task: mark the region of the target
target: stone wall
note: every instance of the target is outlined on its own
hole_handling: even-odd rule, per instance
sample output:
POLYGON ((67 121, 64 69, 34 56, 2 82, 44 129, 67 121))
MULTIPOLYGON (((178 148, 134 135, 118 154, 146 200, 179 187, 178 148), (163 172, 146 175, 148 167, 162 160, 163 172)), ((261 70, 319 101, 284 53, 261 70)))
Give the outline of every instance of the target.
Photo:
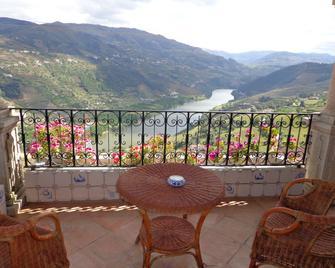
MULTIPOLYGON (((34 171, 26 170, 25 175, 25 189, 26 197, 28 202, 76 201, 92 200, 114 200, 120 197, 116 190, 116 183, 119 175, 128 169, 122 168, 58 168, 42 168, 34 171)), ((305 169, 295 167, 282 166, 278 167, 225 167, 219 168, 215 167, 205 167, 216 173, 222 180, 225 184, 226 197, 245 197, 250 196, 254 197, 267 196, 278 196, 283 186, 288 182, 305 175, 305 169)))
POLYGON ((22 169, 20 153, 20 145, 18 141, 18 130, 19 116, 9 109, 2 109, 0 112, 0 181, 0 185, 4 185, 5 197, 8 215, 15 215, 20 208, 22 203, 22 199, 21 199, 24 194, 22 176, 22 169))

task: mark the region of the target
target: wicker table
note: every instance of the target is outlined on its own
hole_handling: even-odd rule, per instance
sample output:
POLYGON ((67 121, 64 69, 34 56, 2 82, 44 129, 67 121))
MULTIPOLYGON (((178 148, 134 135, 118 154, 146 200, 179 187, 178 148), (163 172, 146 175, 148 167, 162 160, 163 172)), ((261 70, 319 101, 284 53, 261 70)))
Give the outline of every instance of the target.
POLYGON ((169 163, 167 164, 161 164, 147 165, 132 169, 122 174, 119 179, 117 185, 118 193, 128 202, 138 207, 143 217, 143 222, 138 239, 141 242, 144 249, 144 258, 143 267, 150 267, 150 257, 151 253, 156 252, 168 255, 179 255, 185 253, 192 254, 195 258, 199 267, 203 267, 199 243, 200 232, 203 223, 211 208, 220 202, 224 195, 224 190, 223 183, 214 173, 199 167, 182 164, 169 163), (185 185, 181 187, 171 187, 167 182, 167 178, 171 175, 180 175, 184 177, 186 181, 185 185), (161 216, 150 220, 147 212, 172 213, 179 213, 184 215, 184 218, 169 216, 161 216), (186 214, 191 213, 202 213, 195 228, 187 220, 186 214), (195 249, 195 254, 188 250, 195 249))

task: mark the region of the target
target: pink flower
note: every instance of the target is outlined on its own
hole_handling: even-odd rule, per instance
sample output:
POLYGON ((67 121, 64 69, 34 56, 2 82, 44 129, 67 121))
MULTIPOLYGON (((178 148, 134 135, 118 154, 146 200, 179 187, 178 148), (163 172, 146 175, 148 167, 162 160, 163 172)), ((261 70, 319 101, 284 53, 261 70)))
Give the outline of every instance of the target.
POLYGON ((51 143, 51 148, 53 149, 57 149, 55 148, 59 147, 60 144, 57 142, 53 142, 55 143, 51 143))
POLYGON ((243 148, 244 146, 244 145, 240 143, 236 143, 235 146, 235 148, 239 150, 243 148))
POLYGON ((39 152, 42 148, 41 144, 39 144, 39 143, 35 141, 36 142, 31 143, 29 152, 31 153, 29 154, 35 154, 39 152))
POLYGON ((293 142, 293 143, 297 142, 297 138, 293 137, 290 137, 289 140, 289 142, 293 142))
POLYGON ((72 144, 71 143, 68 143, 64 144, 64 146, 65 150, 70 151, 72 148, 72 144))
POLYGON ((218 152, 216 151, 212 151, 214 152, 209 153, 209 156, 210 160, 214 161, 218 156, 218 152))
POLYGON ((261 125, 262 128, 264 129, 269 127, 269 124, 265 122, 262 122, 261 125))

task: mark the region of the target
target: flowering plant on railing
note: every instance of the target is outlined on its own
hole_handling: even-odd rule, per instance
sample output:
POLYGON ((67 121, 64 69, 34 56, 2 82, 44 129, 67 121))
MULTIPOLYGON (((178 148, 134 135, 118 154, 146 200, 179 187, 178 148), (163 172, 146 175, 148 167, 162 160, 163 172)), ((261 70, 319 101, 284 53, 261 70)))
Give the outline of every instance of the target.
POLYGON ((278 151, 280 144, 279 145, 280 137, 280 132, 277 127, 273 125, 271 126, 267 123, 266 122, 262 122, 261 124, 261 128, 260 133, 261 131, 261 136, 266 139, 270 137, 269 152, 273 152, 278 151))
MULTIPOLYGON (((278 155, 282 156, 282 152, 287 148, 289 149, 287 156, 288 161, 294 162, 300 158, 303 152, 303 148, 299 149, 297 138, 291 136, 287 145, 287 138, 281 138, 280 132, 276 126, 271 127, 265 123, 261 123, 261 127, 252 130, 249 128, 240 129, 238 133, 231 133, 230 138, 226 134, 222 134, 213 141, 208 144, 204 144, 202 139, 197 140, 197 144, 189 144, 186 147, 184 144, 171 141, 176 137, 165 136, 161 134, 150 137, 144 144, 132 145, 126 148, 122 146, 121 151, 117 145, 110 153, 99 153, 99 165, 136 166, 136 165, 163 162, 163 157, 167 162, 172 161, 182 162, 187 161, 187 163, 201 165, 208 163, 217 164, 222 164, 227 161, 231 164, 236 164, 243 163, 249 155, 249 163, 253 164, 260 163, 265 157, 265 151, 269 153, 274 152, 268 156, 271 162, 277 161, 278 155)), ((79 165, 88 163, 91 165, 97 165, 96 151, 92 147, 89 132, 83 126, 74 124, 72 125, 67 124, 60 120, 56 120, 49 123, 49 125, 43 124, 36 124, 34 129, 33 140, 28 147, 28 151, 32 158, 39 160, 46 160, 50 151, 53 163, 59 159, 66 165, 71 164, 74 158, 79 165), (47 136, 49 130, 49 141, 47 136), (75 155, 73 158, 73 151, 75 155)))
MULTIPOLYGON (((130 146, 129 148, 124 150, 119 153, 113 152, 112 154, 113 164, 119 165, 121 159, 121 164, 132 165, 139 165, 142 161, 142 149, 143 151, 143 161, 145 164, 152 163, 154 158, 163 158, 164 150, 164 135, 160 134, 150 138, 145 144, 141 145, 130 146)), ((166 153, 173 152, 174 144, 167 136, 165 148, 166 153)))
MULTIPOLYGON (((73 125, 74 145, 72 142, 72 135, 71 126, 62 122, 61 120, 55 120, 48 124, 50 147, 50 151, 51 155, 61 159, 66 160, 72 159, 74 151, 77 160, 78 159, 94 158, 94 154, 93 150, 90 146, 91 140, 87 138, 84 127, 77 125, 73 125)), ((48 147, 47 128, 47 124, 36 124, 34 129, 33 140, 28 149, 29 153, 33 158, 42 159, 47 158, 49 151, 48 147)))
POLYGON ((298 140, 297 138, 292 136, 292 137, 289 138, 288 143, 288 149, 287 158, 289 162, 292 162, 299 161, 303 155, 304 151, 304 148, 298 144, 298 140))
MULTIPOLYGON (((188 163, 193 164, 204 164, 206 156, 206 150, 208 150, 208 158, 209 162, 216 163, 220 163, 227 159, 227 141, 220 137, 216 137, 213 144, 201 145, 190 145, 188 153, 188 163)), ((232 135, 230 140, 229 145, 228 157, 230 161, 237 162, 240 160, 245 158, 249 150, 257 151, 259 147, 259 138, 255 134, 251 133, 248 127, 243 135, 238 134, 232 135), (248 149, 248 147, 249 137, 250 139, 250 144, 248 149)))

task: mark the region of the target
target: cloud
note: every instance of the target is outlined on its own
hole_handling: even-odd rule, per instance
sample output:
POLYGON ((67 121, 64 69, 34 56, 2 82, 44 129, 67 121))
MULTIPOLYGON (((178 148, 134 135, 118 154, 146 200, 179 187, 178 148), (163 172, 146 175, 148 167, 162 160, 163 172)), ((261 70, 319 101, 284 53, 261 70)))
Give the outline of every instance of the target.
POLYGON ((335 39, 335 12, 330 0, 321 1, 317 0, 231 0, 0 0, 0 16, 4 16, 41 23, 58 21, 65 22, 98 24, 115 27, 131 27, 162 35, 190 45, 206 48, 234 52, 253 50, 271 50, 312 51, 318 50, 331 51, 335 47, 331 44, 318 45, 335 39))
POLYGON ((174 0, 174 1, 182 3, 189 3, 195 5, 210 6, 215 5, 220 1, 218 0, 174 0))
POLYGON ((152 0, 92 0, 79 1, 78 8, 80 9, 80 13, 85 14, 88 22, 93 23, 103 24, 120 23, 125 23, 124 19, 122 19, 120 15, 127 10, 132 10, 136 8, 140 5, 144 3, 148 3, 152 0))
POLYGON ((119 15, 125 11, 134 9, 144 3, 148 3, 152 0, 58 0, 54 1, 40 0, 1 0, 0 9, 0 16, 5 17, 9 17, 34 21, 40 23, 58 21, 67 22, 90 23, 110 24, 114 22, 121 22, 119 15))

